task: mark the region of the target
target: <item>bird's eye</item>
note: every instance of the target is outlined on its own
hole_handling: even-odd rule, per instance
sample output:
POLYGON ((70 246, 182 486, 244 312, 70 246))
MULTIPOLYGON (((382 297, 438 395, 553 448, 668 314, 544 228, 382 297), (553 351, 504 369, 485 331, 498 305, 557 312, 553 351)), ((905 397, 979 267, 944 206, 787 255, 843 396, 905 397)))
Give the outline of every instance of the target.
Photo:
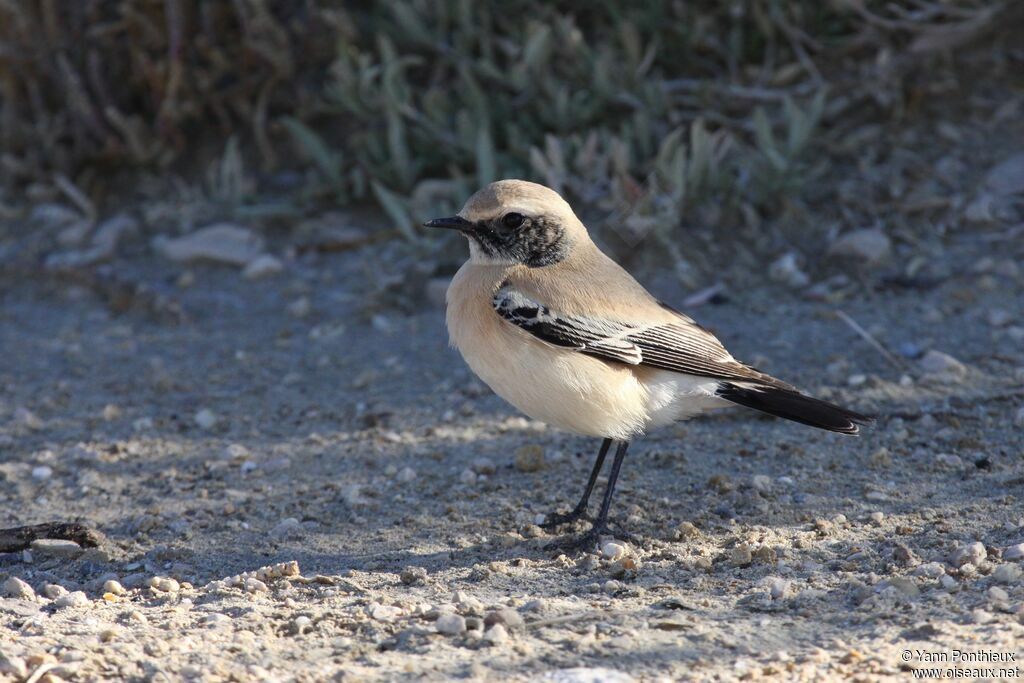
POLYGON ((502 223, 505 228, 510 230, 518 228, 522 225, 526 218, 521 214, 513 212, 504 215, 502 219, 502 223))

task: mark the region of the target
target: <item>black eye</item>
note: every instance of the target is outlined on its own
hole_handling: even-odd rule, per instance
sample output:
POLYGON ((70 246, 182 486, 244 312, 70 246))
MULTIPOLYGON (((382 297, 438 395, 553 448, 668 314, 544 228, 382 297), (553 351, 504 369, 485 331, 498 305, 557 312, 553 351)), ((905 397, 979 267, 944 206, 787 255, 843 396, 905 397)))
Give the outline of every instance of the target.
POLYGON ((503 226, 508 229, 515 229, 521 226, 525 220, 525 217, 521 214, 512 212, 504 215, 502 221, 503 226))

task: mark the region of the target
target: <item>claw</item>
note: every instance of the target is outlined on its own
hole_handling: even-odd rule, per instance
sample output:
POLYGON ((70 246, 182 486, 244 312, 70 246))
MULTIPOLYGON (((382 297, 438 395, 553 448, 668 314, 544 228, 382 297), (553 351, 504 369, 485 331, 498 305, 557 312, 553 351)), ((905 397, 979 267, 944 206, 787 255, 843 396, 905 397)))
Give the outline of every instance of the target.
POLYGON ((543 523, 539 525, 542 529, 549 531, 565 524, 573 523, 581 519, 592 521, 592 517, 584 511, 575 510, 567 514, 557 513, 551 513, 547 516, 547 520, 543 523))

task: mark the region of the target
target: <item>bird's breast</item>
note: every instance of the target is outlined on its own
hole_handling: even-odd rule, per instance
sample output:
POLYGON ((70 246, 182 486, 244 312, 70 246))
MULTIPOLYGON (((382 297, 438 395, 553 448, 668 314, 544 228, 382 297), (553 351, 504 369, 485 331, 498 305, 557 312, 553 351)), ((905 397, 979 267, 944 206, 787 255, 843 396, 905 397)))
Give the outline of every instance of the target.
POLYGON ((505 279, 500 268, 467 264, 456 275, 448 291, 446 318, 451 341, 477 376, 501 397, 529 416, 558 428, 589 436, 628 439, 646 430, 691 414, 689 401, 682 395, 693 390, 688 380, 675 381, 623 364, 611 364, 572 350, 559 348, 541 341, 500 317, 493 309, 492 297, 505 279))

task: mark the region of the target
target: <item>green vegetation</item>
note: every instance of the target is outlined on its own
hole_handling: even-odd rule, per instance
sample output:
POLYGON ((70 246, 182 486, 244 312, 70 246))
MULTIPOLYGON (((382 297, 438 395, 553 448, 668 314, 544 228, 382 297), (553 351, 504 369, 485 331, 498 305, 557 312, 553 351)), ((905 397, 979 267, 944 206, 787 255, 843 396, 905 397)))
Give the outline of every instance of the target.
POLYGON ((629 207, 630 227, 726 224, 773 214, 823 168, 812 152, 826 129, 842 136, 866 120, 901 116, 913 103, 912 83, 938 63, 948 69, 961 47, 1019 20, 1017 8, 986 2, 907 2, 757 0, 629 3, 447 0, 352 4, 326 1, 83 0, 73 3, 0 1, 0 111, 3 181, 5 192, 63 182, 100 202, 139 177, 180 177, 200 185, 210 199, 240 206, 282 192, 297 206, 376 201, 408 236, 415 233, 413 216, 442 204, 452 208, 479 185, 500 177, 526 177, 548 184, 607 212, 629 207))

